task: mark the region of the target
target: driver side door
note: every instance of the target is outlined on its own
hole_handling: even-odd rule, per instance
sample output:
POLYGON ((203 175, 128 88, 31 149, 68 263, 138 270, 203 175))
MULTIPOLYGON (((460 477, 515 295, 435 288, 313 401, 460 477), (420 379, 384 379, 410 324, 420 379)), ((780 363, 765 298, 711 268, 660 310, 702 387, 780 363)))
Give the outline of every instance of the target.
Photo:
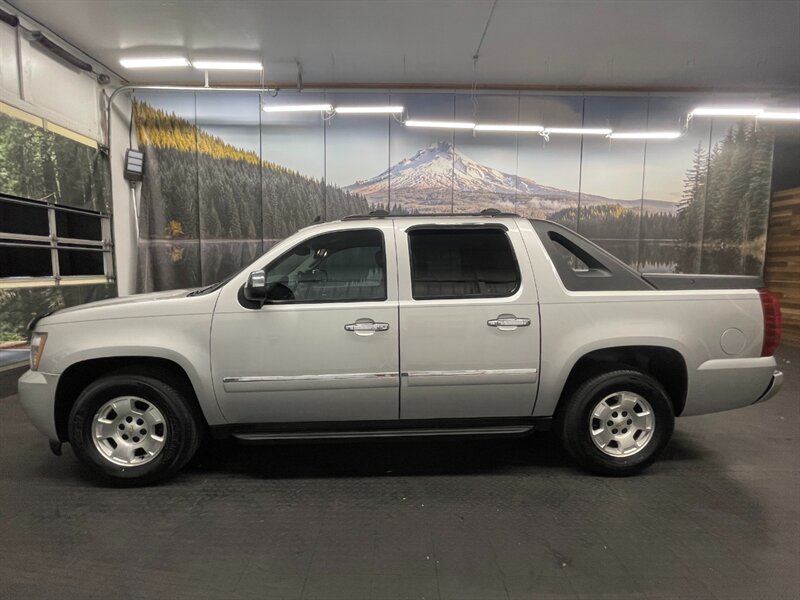
POLYGON ((397 285, 394 233, 391 223, 378 221, 325 231, 317 227, 304 238, 298 235, 298 242, 265 265, 269 301, 261 307, 251 305, 241 295, 241 285, 226 286, 216 308, 211 331, 212 376, 220 408, 230 424, 379 420, 399 418, 399 355, 397 285))

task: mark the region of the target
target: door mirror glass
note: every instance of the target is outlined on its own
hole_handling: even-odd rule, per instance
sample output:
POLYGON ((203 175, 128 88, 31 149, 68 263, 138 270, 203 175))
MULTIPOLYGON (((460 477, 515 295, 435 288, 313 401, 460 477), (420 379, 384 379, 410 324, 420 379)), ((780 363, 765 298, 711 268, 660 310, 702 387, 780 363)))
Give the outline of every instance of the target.
POLYGON ((258 270, 250 273, 248 277, 247 282, 244 288, 244 295, 246 299, 250 301, 263 303, 267 297, 266 275, 264 270, 258 270))

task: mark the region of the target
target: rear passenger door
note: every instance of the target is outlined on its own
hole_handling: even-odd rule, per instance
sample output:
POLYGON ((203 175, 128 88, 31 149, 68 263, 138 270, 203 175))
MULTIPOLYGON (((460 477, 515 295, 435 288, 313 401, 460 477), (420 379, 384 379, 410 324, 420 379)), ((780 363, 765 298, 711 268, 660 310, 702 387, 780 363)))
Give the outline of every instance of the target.
POLYGON ((421 224, 413 219, 395 219, 398 260, 400 316, 401 419, 418 419, 527 416, 532 413, 538 382, 539 354, 539 313, 534 278, 521 236, 513 219, 496 219, 486 222, 444 220, 440 223, 421 224))

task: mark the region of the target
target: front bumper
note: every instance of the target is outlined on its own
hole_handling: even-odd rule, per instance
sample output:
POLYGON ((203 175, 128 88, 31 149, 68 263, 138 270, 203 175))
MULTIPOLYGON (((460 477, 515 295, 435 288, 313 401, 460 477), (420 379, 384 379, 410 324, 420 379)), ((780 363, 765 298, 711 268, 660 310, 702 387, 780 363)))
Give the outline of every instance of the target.
POLYGON ((58 440, 58 435, 56 430, 54 406, 55 402, 55 396, 59 375, 27 370, 18 381, 18 398, 24 409, 34 426, 51 440, 58 440))
POLYGON ((779 391, 783 383, 784 376, 782 372, 776 369, 773 373, 772 379, 765 392, 757 399, 752 403, 754 404, 766 401, 775 396, 779 391))

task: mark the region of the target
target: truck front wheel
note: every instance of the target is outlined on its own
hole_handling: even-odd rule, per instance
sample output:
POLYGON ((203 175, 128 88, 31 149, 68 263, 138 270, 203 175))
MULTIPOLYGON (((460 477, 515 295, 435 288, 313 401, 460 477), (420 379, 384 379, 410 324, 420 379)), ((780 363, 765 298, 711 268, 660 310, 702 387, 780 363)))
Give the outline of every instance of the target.
POLYGON ((674 413, 669 397, 660 383, 645 373, 630 369, 620 369, 596 375, 587 380, 565 398, 556 419, 556 430, 566 450, 580 466, 593 473, 610 476, 626 476, 641 471, 655 460, 669 441, 674 427, 674 413))
POLYGON ((70 413, 68 430, 69 440, 77 457, 95 475, 107 483, 119 485, 148 485, 173 475, 191 459, 198 447, 202 430, 193 410, 182 392, 165 381, 148 375, 132 373, 118 373, 103 377, 93 382, 79 395, 70 413))

